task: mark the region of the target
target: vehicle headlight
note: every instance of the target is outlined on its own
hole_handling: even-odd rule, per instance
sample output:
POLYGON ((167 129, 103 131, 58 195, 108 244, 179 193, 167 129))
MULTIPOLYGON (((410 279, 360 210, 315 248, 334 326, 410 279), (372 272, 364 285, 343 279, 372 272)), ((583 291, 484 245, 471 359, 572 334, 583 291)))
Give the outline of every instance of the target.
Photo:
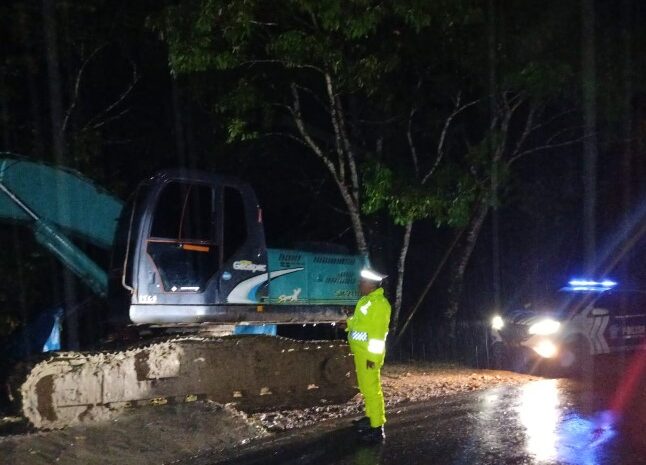
POLYGON ((533 347, 534 351, 539 355, 544 358, 552 358, 558 353, 558 349, 556 345, 552 341, 548 340, 543 340, 533 347))
POLYGON ((493 317, 492 322, 492 328, 495 330, 499 330, 503 328, 504 326, 504 322, 503 318, 499 315, 497 315, 493 317))
POLYGON ((560 322, 556 321, 552 319, 545 319, 531 325, 528 330, 529 334, 534 335, 543 335, 541 336, 551 335, 555 333, 559 330, 560 326, 560 322))

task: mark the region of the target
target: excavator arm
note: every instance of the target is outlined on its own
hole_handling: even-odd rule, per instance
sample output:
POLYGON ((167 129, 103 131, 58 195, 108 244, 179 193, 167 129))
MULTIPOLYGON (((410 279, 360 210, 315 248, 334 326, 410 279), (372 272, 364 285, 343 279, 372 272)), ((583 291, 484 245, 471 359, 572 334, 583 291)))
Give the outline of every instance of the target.
POLYGON ((107 272, 93 261, 71 238, 77 238, 105 250, 111 249, 118 219, 123 207, 122 202, 78 173, 70 170, 41 163, 32 162, 4 153, 0 153, 0 221, 17 222, 30 228, 38 242, 55 256, 72 271, 98 295, 106 296, 108 284, 107 272))

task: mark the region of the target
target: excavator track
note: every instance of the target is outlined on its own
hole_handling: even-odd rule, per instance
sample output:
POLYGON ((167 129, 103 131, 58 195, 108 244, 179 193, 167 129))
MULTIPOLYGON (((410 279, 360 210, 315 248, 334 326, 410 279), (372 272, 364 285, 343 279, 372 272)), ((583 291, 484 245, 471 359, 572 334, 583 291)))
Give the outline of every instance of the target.
POLYGON ((76 424, 115 417, 127 409, 144 405, 172 403, 206 399, 221 403, 234 403, 245 411, 306 407, 326 403, 341 403, 356 395, 352 359, 346 344, 339 341, 302 341, 270 336, 229 336, 225 337, 175 336, 156 340, 120 351, 78 352, 59 352, 44 360, 19 367, 10 384, 10 391, 21 412, 37 429, 57 429, 76 424))

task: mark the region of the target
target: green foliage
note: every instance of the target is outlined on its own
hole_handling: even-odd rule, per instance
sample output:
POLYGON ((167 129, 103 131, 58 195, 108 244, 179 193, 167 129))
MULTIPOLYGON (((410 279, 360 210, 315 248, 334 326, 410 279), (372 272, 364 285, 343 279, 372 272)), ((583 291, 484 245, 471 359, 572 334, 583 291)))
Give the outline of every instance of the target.
POLYGON ((251 131, 248 130, 247 124, 245 121, 238 119, 232 119, 227 126, 227 143, 232 143, 238 141, 242 142, 254 139, 258 136, 257 132, 251 131))
MULTIPOLYGON (((221 0, 192 0, 167 7, 158 15, 150 19, 149 24, 168 43, 171 68, 177 74, 213 73, 213 79, 225 78, 230 83, 218 96, 213 108, 223 122, 229 143, 244 141, 258 137, 262 130, 272 131, 285 124, 276 109, 290 104, 292 97, 289 85, 293 81, 309 91, 304 98, 314 97, 307 124, 320 128, 317 134, 331 134, 332 128, 321 123, 327 116, 311 111, 314 100, 321 106, 329 105, 323 74, 330 76, 340 97, 352 97, 365 113, 354 117, 385 119, 409 110, 416 97, 411 91, 415 81, 445 59, 440 53, 420 53, 420 44, 452 38, 461 33, 463 27, 472 28, 483 19, 479 6, 466 1, 436 1, 408 0, 377 2, 369 0, 278 0, 270 5, 259 0, 232 2, 221 0)), ((359 161, 362 165, 363 213, 369 214, 384 208, 398 225, 431 217, 436 224, 458 225, 465 222, 476 188, 473 180, 457 162, 441 168, 431 188, 411 181, 410 173, 400 167, 400 160, 376 161, 372 153, 358 150, 359 161)), ((332 152, 334 143, 330 135, 327 139, 318 135, 317 141, 332 152)), ((387 132, 390 137, 402 131, 397 120, 387 132)), ((374 137, 374 128, 367 127, 362 130, 374 137)))
POLYGON ((242 142, 252 140, 258 137, 258 131, 250 128, 250 116, 254 114, 258 108, 262 108, 263 104, 262 96, 256 92, 256 88, 247 79, 240 79, 232 86, 230 91, 223 95, 213 106, 214 112, 222 119, 227 134, 226 143, 242 142))
POLYGON ((422 185, 414 179, 412 175, 396 175, 392 169, 378 162, 373 162, 365 164, 363 171, 364 200, 362 208, 365 214, 373 214, 380 210, 385 209, 396 224, 400 225, 425 219, 432 218, 438 227, 445 225, 453 227, 464 225, 468 221, 472 204, 476 197, 478 189, 471 176, 467 174, 456 166, 446 166, 440 170, 435 182, 428 188, 422 185))
MULTIPOLYGON (((333 81, 335 94, 345 103, 345 116, 361 168, 362 213, 371 214, 384 209, 397 225, 429 218, 437 225, 459 226, 467 222, 475 202, 489 191, 492 172, 491 162, 494 150, 511 146, 509 139, 522 128, 522 120, 512 122, 510 132, 502 135, 498 126, 492 128, 490 112, 480 109, 452 125, 446 144, 447 153, 430 180, 423 185, 414 173, 405 138, 407 116, 415 107, 420 152, 436 146, 445 118, 452 112, 451 101, 458 93, 480 99, 485 110, 490 96, 508 91, 542 104, 577 94, 570 89, 579 85, 577 65, 579 58, 564 44, 573 38, 570 25, 580 13, 569 4, 553 2, 514 8, 506 2, 496 3, 496 23, 492 32, 488 19, 490 3, 478 0, 411 0, 389 1, 356 0, 279 0, 270 3, 261 1, 190 0, 166 7, 148 23, 168 42, 171 67, 174 73, 204 74, 225 82, 213 107, 225 127, 228 143, 252 140, 265 132, 293 130, 286 107, 292 105, 291 83, 297 84, 301 90, 306 123, 320 146, 333 160, 336 156, 334 133, 329 121, 329 103, 324 75, 333 81), (495 89, 488 86, 490 45, 497 59, 495 89), (389 156, 377 156, 370 148, 378 138, 391 146, 389 156), (379 127, 364 121, 389 121, 379 127)), ((499 186, 504 186, 512 175, 502 161, 497 167, 499 186)), ((431 163, 420 158, 421 165, 431 163)))
POLYGON ((408 0, 381 2, 366 0, 332 0, 318 1, 296 0, 279 0, 271 3, 255 0, 232 2, 221 0, 193 0, 166 7, 159 14, 149 18, 149 26, 159 33, 169 47, 169 59, 172 71, 176 73, 187 73, 234 69, 245 66, 252 70, 262 64, 279 64, 287 69, 315 68, 329 73, 349 87, 374 92, 380 77, 396 68, 398 64, 397 53, 402 41, 402 30, 409 28, 419 31, 430 26, 432 14, 426 2, 408 0))
POLYGON ((511 89, 518 89, 529 93, 537 99, 548 98, 566 87, 575 77, 572 67, 567 63, 558 63, 554 64, 535 61, 530 61, 525 65, 520 67, 519 69, 509 73, 505 78, 504 87, 511 89))

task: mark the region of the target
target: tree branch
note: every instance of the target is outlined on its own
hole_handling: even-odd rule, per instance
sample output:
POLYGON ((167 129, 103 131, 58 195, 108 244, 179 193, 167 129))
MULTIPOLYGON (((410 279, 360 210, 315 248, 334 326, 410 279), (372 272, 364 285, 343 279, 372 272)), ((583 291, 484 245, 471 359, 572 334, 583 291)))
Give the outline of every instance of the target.
POLYGON ((325 75, 326 88, 330 104, 330 116, 335 138, 335 145, 339 163, 339 176, 342 182, 345 182, 345 160, 341 138, 341 131, 339 121, 338 109, 336 99, 333 91, 331 77, 327 72, 325 75))
POLYGON ((501 138, 502 142, 496 147, 493 158, 494 163, 502 159, 505 153, 507 147, 509 127, 512 117, 525 100, 522 93, 513 95, 511 99, 507 96, 512 92, 503 92, 503 100, 505 108, 500 125, 501 138))
POLYGON ((423 302, 426 296, 436 281, 451 255, 455 247, 456 247, 466 228, 466 226, 459 229, 455 234, 450 246, 446 249, 444 254, 428 282, 415 303, 410 310, 404 323, 399 330, 392 345, 393 347, 398 345, 410 322, 423 302))
POLYGON ((413 221, 407 221, 404 227, 404 233, 401 244, 399 257, 397 265, 397 280, 395 296, 395 303, 391 320, 391 330, 394 335, 397 334, 398 322, 403 300, 404 275, 405 275, 406 260, 408 253, 413 225, 413 221))
MULTIPOLYGON (((123 102, 131 92, 138 82, 139 78, 137 71, 136 65, 131 61, 133 71, 132 74, 132 82, 113 103, 109 105, 103 110, 93 117, 87 122, 82 130, 84 131, 90 128, 95 128, 103 125, 109 121, 115 119, 115 117, 108 118, 102 123, 98 120, 103 117, 123 102)), ((123 112, 119 116, 122 116, 123 112)))
POLYGON ((592 137, 589 135, 587 136, 583 136, 579 138, 555 144, 547 144, 529 149, 522 152, 511 158, 507 161, 507 165, 510 166, 519 159, 526 155, 541 151, 562 147, 575 144, 581 142, 588 137, 592 137))
POLYGON ((306 142, 306 141, 298 137, 293 134, 286 132, 279 132, 273 131, 275 132, 267 132, 262 134, 262 137, 277 137, 286 138, 294 141, 302 145, 306 148, 311 150, 311 148, 306 142))
POLYGON ((324 163, 331 173, 338 185, 340 181, 336 168, 330 159, 326 156, 322 150, 311 137, 305 126, 301 111, 300 99, 296 85, 292 82, 291 87, 293 102, 293 106, 290 110, 295 124, 298 130, 306 144, 324 163))
POLYGON ((532 132, 534 132, 539 129, 549 125, 550 124, 560 118, 568 114, 572 113, 576 110, 568 110, 559 113, 550 118, 542 123, 536 125, 532 127, 532 132))
POLYGON ((360 210, 359 206, 348 189, 347 185, 342 182, 335 167, 333 162, 325 155, 323 151, 312 138, 308 132, 305 126, 301 111, 300 99, 296 85, 292 82, 291 87, 293 99, 293 107, 290 111, 299 132, 309 148, 322 160, 330 172, 348 209, 359 252, 366 257, 368 256, 368 248, 360 216, 360 210))
POLYGON ((79 95, 80 91, 80 87, 83 75, 86 68, 88 64, 106 45, 105 44, 99 47, 98 47, 85 59, 78 72, 76 78, 75 82, 74 91, 71 103, 67 111, 60 129, 60 133, 65 133, 67 129, 68 124, 72 114, 78 102, 79 95))
POLYGON ((353 190, 353 196, 358 205, 359 204, 360 190, 358 174, 356 166, 356 158, 354 153, 345 121, 345 117, 342 103, 339 96, 335 95, 335 100, 337 103, 337 112, 339 119, 342 138, 350 169, 351 179, 353 190))
POLYGON ((307 87, 303 86, 297 84, 296 87, 300 90, 307 93, 329 114, 331 114, 331 110, 329 106, 325 104, 325 102, 311 89, 307 87))
MULTIPOLYGON (((106 118, 98 122, 91 126, 92 129, 97 129, 115 120, 120 118, 126 114, 130 111, 130 108, 126 108, 118 113, 118 114, 106 118)), ((87 129, 87 124, 86 127, 87 129)))
POLYGON ((412 107, 409 115, 407 133, 407 137, 414 169, 416 177, 419 178, 419 165, 417 151, 415 144, 413 140, 412 131, 412 121, 414 116, 416 112, 416 108, 412 107))
POLYGON ((520 150, 522 146, 525 142, 530 133, 533 131, 532 126, 537 107, 531 105, 523 131, 517 142, 516 146, 513 152, 512 151, 512 156, 515 156, 520 150))
POLYGON ((420 183, 425 184, 437 169, 443 158, 445 153, 444 148, 447 134, 451 124, 455 117, 468 108, 478 103, 480 98, 460 106, 461 96, 462 95, 458 94, 454 111, 446 119, 438 142, 436 159, 433 165, 425 175, 420 183))
POLYGON ((316 71, 322 74, 326 73, 320 68, 314 65, 306 64, 302 64, 292 63, 288 61, 284 60, 274 59, 263 59, 261 60, 249 60, 241 62, 239 66, 248 66, 250 67, 259 64, 278 64, 283 66, 287 68, 304 69, 308 69, 316 71))

